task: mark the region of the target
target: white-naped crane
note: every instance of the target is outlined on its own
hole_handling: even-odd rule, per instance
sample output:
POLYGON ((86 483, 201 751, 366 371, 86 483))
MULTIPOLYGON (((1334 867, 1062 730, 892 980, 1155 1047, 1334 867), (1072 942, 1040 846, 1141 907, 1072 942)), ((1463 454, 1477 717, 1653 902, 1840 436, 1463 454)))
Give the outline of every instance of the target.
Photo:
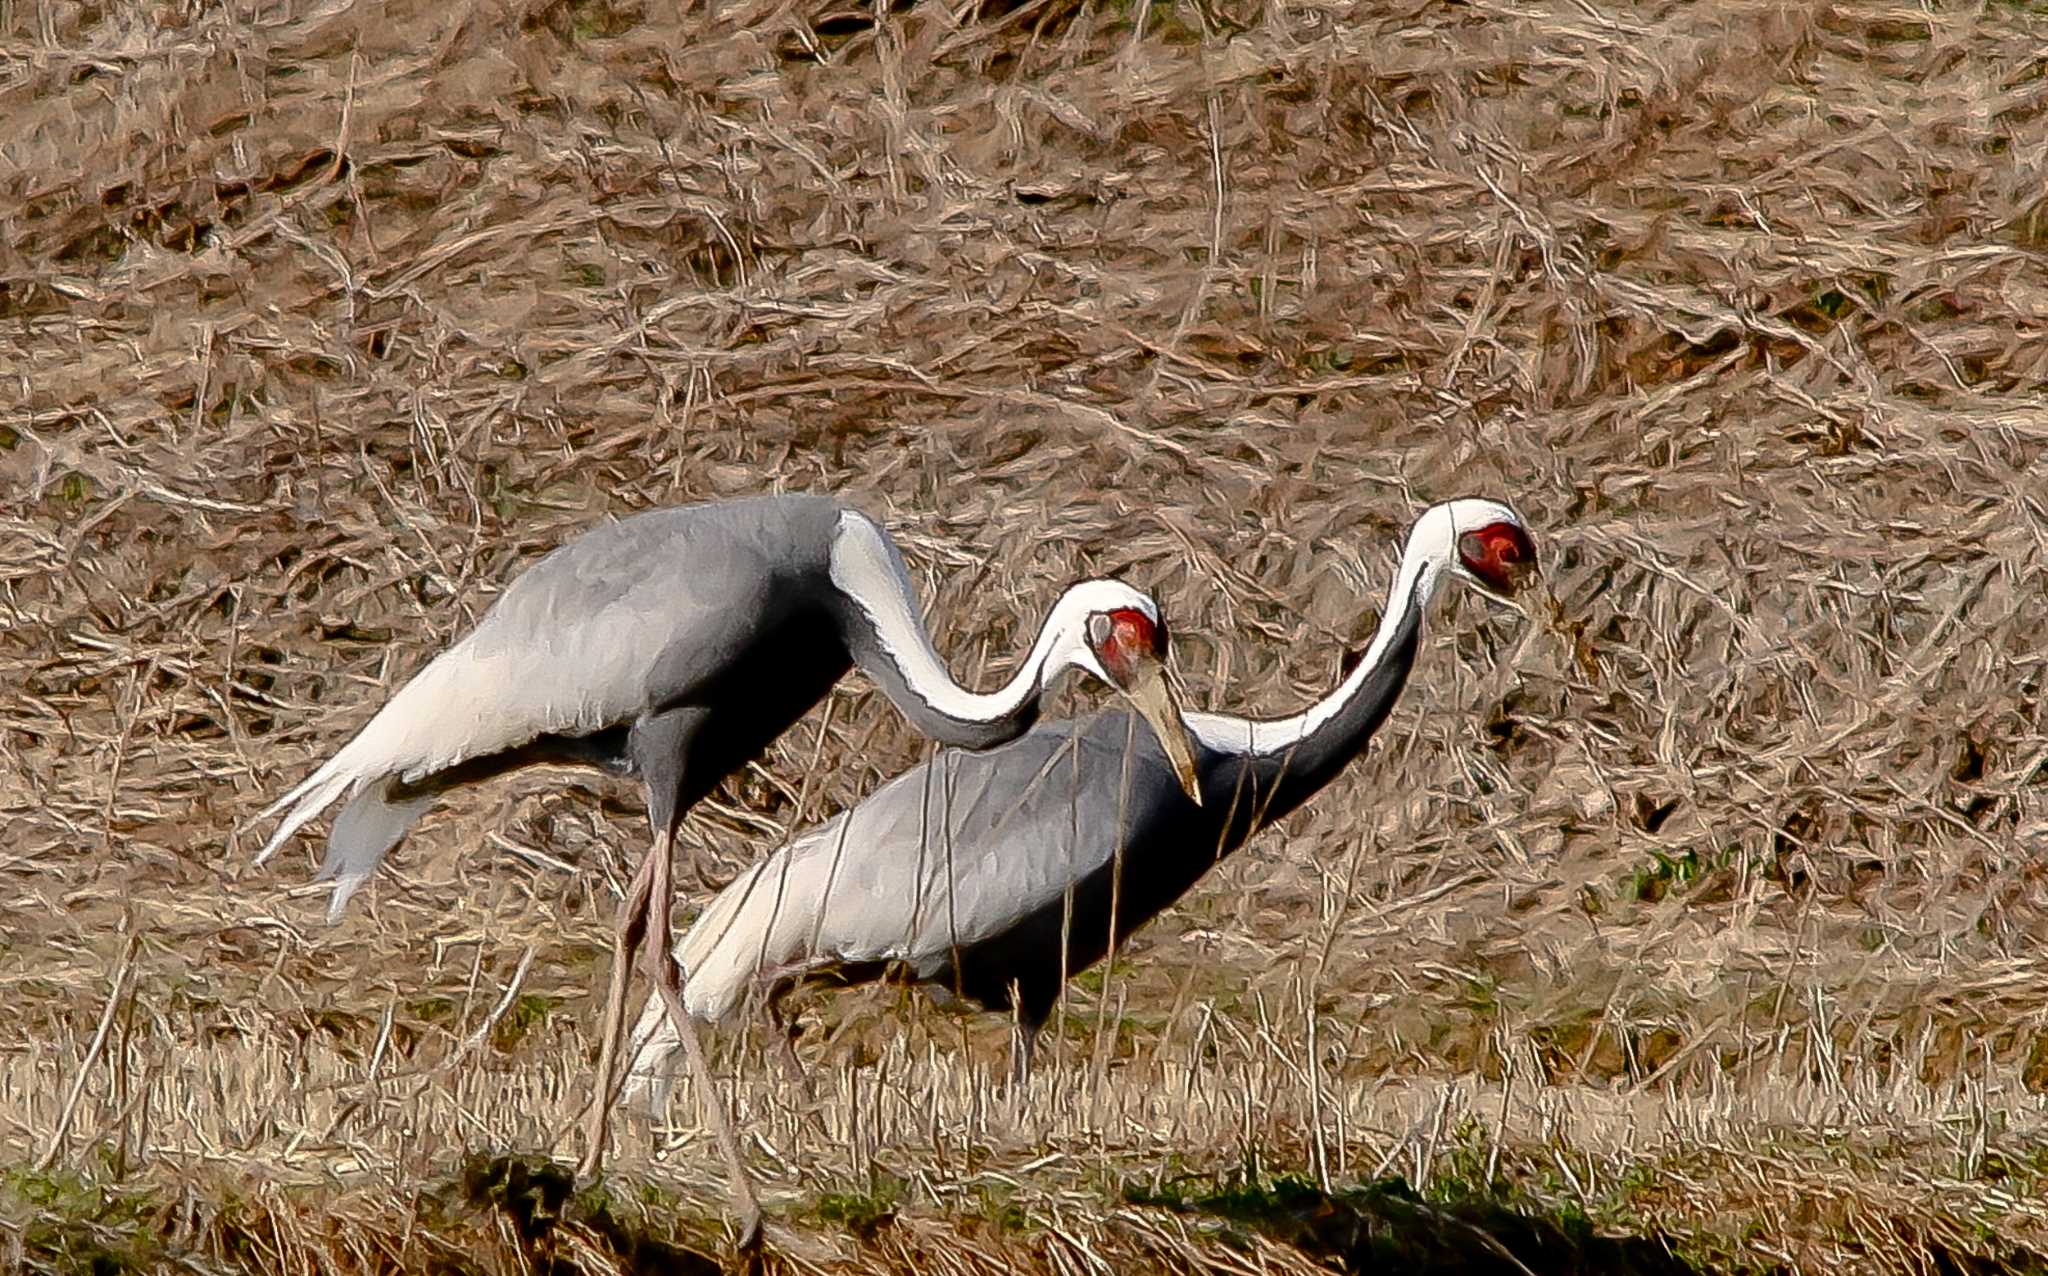
MULTIPOLYGON (((1266 721, 1190 712, 1202 801, 1190 801, 1166 755, 1121 710, 1041 725, 1009 744, 983 752, 944 751, 783 847, 721 890, 679 942, 684 1006, 706 1022, 728 1021, 751 996, 762 997, 779 1028, 778 998, 797 984, 841 985, 887 979, 922 984, 943 1006, 1013 1012, 1012 1079, 1027 1078, 1036 1040, 1067 977, 1086 969, 1187 892, 1216 861, 1314 796, 1364 750, 1404 687, 1418 652, 1425 612, 1445 581, 1456 575, 1503 599, 1515 593, 1536 566, 1535 545, 1513 509, 1492 500, 1460 499, 1429 507, 1412 527, 1375 638, 1335 691, 1295 716, 1266 721)), ((664 1103, 676 1044, 675 1025, 649 1010, 636 1025, 629 1054, 629 1102, 664 1103)))
POLYGON ((1166 676, 1168 628, 1153 598, 1119 581, 1093 578, 1065 590, 1016 673, 997 691, 976 694, 954 683, 922 623, 911 579, 895 543, 875 521, 827 496, 771 495, 643 512, 591 530, 544 556, 511 583, 469 634, 427 664, 341 750, 257 818, 287 812, 255 862, 262 864, 301 826, 340 799, 318 880, 334 881, 330 920, 441 793, 535 763, 593 765, 643 782, 654 839, 621 906, 600 1053, 598 1087, 579 1175, 595 1174, 603 1154, 628 982, 637 953, 657 993, 648 1005, 673 1015, 732 1179, 742 1249, 759 1240, 759 1205, 681 1002, 671 945, 673 843, 683 814, 796 722, 857 664, 916 727, 942 744, 978 750, 1016 738, 1035 723, 1043 690, 1063 670, 1081 670, 1119 689, 1152 727, 1190 794, 1197 791, 1187 733, 1166 676))

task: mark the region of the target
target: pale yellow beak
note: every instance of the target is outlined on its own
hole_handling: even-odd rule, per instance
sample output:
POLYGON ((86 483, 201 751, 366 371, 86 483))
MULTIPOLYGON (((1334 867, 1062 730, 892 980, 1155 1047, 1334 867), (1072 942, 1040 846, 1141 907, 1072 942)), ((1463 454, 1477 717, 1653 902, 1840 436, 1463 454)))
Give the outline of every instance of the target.
POLYGON ((1163 662, 1144 657, 1123 692, 1151 727, 1185 792, 1198 807, 1203 803, 1189 735, 1176 694, 1168 682, 1163 662))

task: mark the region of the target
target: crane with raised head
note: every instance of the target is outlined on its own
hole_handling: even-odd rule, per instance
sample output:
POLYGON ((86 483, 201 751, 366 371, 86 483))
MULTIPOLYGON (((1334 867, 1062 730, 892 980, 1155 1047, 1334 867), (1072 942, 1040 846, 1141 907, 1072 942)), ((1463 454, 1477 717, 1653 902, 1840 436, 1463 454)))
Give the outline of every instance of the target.
POLYGON ((642 782, 653 838, 621 905, 600 1049, 598 1088, 579 1176, 595 1174, 603 1156, 628 985, 637 954, 656 992, 648 1007, 672 1015, 731 1175, 742 1248, 759 1241, 759 1205, 680 998, 671 942, 673 844, 683 815, 729 774, 757 756, 858 664, 915 726, 939 743, 974 750, 1012 740, 1033 726, 1046 687, 1063 670, 1078 670, 1116 687, 1148 723, 1188 793, 1197 793, 1192 752, 1167 675, 1168 627, 1152 597, 1115 579, 1086 579, 1063 592, 1014 675, 995 692, 971 692, 954 682, 925 629, 907 568, 893 540, 873 519, 826 496, 770 495, 642 512, 596 528, 549 552, 511 582, 471 631, 417 672, 345 746, 257 818, 285 814, 255 862, 260 864, 327 806, 341 800, 318 879, 334 881, 330 921, 420 817, 447 791, 534 764, 589 764, 642 782))
MULTIPOLYGON (((980 753, 946 750, 786 845, 730 883, 703 911, 678 945, 685 1009, 709 1023, 730 1020, 751 997, 764 998, 773 1017, 780 995, 802 982, 834 986, 894 978, 924 986, 942 1005, 1005 1011, 1015 1015, 1011 1076, 1027 1078, 1036 1040, 1067 977, 1086 969, 1183 895, 1222 857, 1314 796, 1364 750, 1403 690, 1418 652, 1426 610, 1445 582, 1457 576, 1502 599, 1515 594, 1536 565, 1534 544, 1517 513, 1495 500, 1459 499, 1429 507, 1411 528, 1374 640, 1334 691, 1298 714, 1274 721, 1189 712, 1200 801, 1176 781, 1177 764, 1121 710, 1041 725, 1009 744, 980 753)), ((629 1095, 658 1106, 665 1098, 676 1041, 674 1022, 649 1010, 636 1026, 629 1052, 629 1095)))

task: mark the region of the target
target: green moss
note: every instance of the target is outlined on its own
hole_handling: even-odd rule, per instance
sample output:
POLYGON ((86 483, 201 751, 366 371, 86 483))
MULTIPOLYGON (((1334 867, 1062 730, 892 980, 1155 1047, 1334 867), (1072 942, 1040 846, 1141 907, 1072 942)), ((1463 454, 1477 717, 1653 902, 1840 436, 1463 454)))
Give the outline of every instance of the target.
POLYGON ((810 1211, 819 1222, 843 1228, 862 1240, 872 1239, 881 1228, 894 1219, 902 1197, 902 1184, 891 1175, 876 1174, 865 1191, 825 1192, 818 1196, 810 1211))
POLYGON ((104 1276, 155 1269, 160 1264, 162 1248, 156 1223, 159 1207, 146 1196, 109 1189, 71 1172, 11 1168, 0 1170, 0 1216, 17 1228, 27 1268, 66 1275, 77 1273, 104 1276))
POLYGON ((1432 1165, 1433 1173, 1422 1194, 1428 1199, 1446 1205, 1472 1199, 1492 1199, 1506 1196, 1506 1186, 1495 1179, 1488 1168, 1490 1144, 1484 1128, 1475 1116, 1466 1115, 1452 1128, 1438 1148, 1432 1165))
POLYGON ((566 1212, 592 1215, 609 1215, 617 1203, 607 1184, 601 1181, 593 1181, 575 1190, 569 1199, 570 1210, 566 1212))
POLYGON ((66 474, 57 484, 48 498, 54 514, 60 517, 70 517, 82 512, 95 494, 95 484, 87 475, 74 471, 66 474))
POLYGON ((404 1011, 411 1018, 428 1023, 439 1024, 452 1021, 457 1013, 457 1003, 452 999, 444 996, 434 995, 414 999, 404 1004, 404 1011))
POLYGON ((561 998, 539 994, 526 994, 519 997, 494 1026, 492 1036, 493 1047, 502 1052, 511 1052, 536 1028, 543 1024, 552 1012, 562 1004, 561 998))
POLYGON ((1832 320, 1838 320, 1851 311, 1853 304, 1847 295, 1837 289, 1828 289, 1816 295, 1813 302, 1813 307, 1820 315, 1832 320))
POLYGON ((1740 848, 1728 847, 1702 855, 1696 848, 1672 855, 1653 848, 1650 852, 1650 862, 1633 869, 1625 892, 1629 897, 1645 902, 1656 902, 1675 890, 1682 890, 1718 870, 1732 864, 1740 848))
POLYGON ((1014 1234, 1030 1231, 1029 1213, 1017 1202, 1015 1188, 1007 1184, 977 1183, 971 1189, 979 1216, 999 1231, 1014 1234))
POLYGON ((599 38, 613 38, 624 34, 641 22, 641 15, 637 7, 623 4, 599 3, 586 3, 573 6, 572 34, 578 42, 599 38))

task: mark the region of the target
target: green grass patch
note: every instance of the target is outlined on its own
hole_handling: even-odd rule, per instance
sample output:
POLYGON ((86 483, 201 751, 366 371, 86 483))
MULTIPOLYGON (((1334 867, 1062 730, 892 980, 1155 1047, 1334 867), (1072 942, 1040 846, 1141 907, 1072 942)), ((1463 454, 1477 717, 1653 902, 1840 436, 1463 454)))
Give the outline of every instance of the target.
POLYGON ((562 1003, 562 998, 540 994, 526 994, 519 997, 493 1027, 492 1040, 494 1048, 501 1052, 510 1053, 535 1029, 541 1026, 562 1003))
POLYGON ((19 1234, 25 1268, 69 1276, 74 1273, 104 1276, 155 1269, 162 1255, 158 1224, 159 1206, 147 1197, 106 1188, 72 1172, 12 1168, 0 1170, 0 1216, 19 1234))
POLYGON ((881 1228, 894 1220, 903 1195, 903 1184, 891 1175, 876 1173, 865 1190, 819 1193, 809 1212, 821 1223, 842 1228, 863 1240, 871 1240, 881 1228))

